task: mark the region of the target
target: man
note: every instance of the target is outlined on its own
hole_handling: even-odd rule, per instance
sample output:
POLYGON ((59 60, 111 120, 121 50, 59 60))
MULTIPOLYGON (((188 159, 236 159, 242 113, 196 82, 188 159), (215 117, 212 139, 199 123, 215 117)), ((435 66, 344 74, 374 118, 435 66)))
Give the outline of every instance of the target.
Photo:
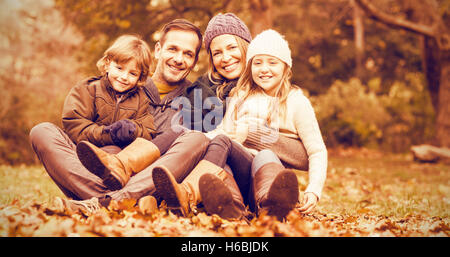
POLYGON ((146 92, 152 103, 151 112, 155 118, 155 125, 158 131, 163 131, 169 128, 172 124, 179 123, 179 116, 173 116, 179 110, 173 106, 176 99, 183 98, 185 90, 192 83, 185 78, 195 65, 198 59, 198 54, 202 45, 202 36, 200 30, 196 30, 194 34, 190 29, 193 25, 183 20, 176 20, 173 22, 169 23, 162 28, 160 41, 155 44, 155 56, 158 61, 155 73, 145 86, 146 92))
MULTIPOLYGON (((155 208, 154 198, 148 196, 155 192, 155 188, 152 178, 152 168, 158 165, 170 167, 179 183, 183 180, 202 157, 208 144, 207 138, 201 133, 188 131, 182 134, 170 147, 168 151, 152 164, 131 178, 122 189, 114 191, 107 188, 101 179, 86 169, 77 158, 76 146, 63 130, 50 123, 41 123, 33 128, 30 133, 30 140, 33 148, 52 179, 56 182, 65 195, 75 200, 69 200, 57 198, 56 202, 63 207, 73 211, 81 211, 89 213, 98 209, 102 206, 107 207, 111 199, 118 200, 130 198, 139 200, 139 206, 146 210, 155 208)), ((176 19, 164 26, 161 32, 161 39, 155 46, 155 56, 157 60, 156 70, 151 79, 147 80, 145 87, 146 93, 150 101, 149 112, 153 115, 157 134, 171 128, 172 121, 177 111, 169 106, 174 98, 181 95, 184 88, 191 84, 186 78, 195 65, 197 61, 202 42, 202 36, 199 28, 188 21, 181 19, 176 19)), ((102 149, 112 153, 118 153, 121 149, 114 146, 107 146, 102 149)))

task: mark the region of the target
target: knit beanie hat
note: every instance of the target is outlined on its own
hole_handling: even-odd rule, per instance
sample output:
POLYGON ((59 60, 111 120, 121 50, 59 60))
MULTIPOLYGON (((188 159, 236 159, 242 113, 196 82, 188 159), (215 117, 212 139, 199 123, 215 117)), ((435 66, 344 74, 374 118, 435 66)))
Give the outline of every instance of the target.
POLYGON ((204 42, 206 50, 208 51, 212 40, 216 37, 224 34, 228 34, 235 35, 240 37, 248 42, 250 42, 252 39, 250 32, 248 28, 242 20, 238 18, 235 14, 231 13, 224 14, 219 14, 213 17, 209 22, 205 31, 204 36, 204 42))
POLYGON ((284 62, 290 67, 292 67, 292 61, 291 52, 288 43, 284 38, 284 37, 274 30, 270 29, 262 32, 255 37, 250 43, 247 50, 246 59, 247 62, 256 55, 260 54, 264 54, 273 56, 278 58, 284 62))

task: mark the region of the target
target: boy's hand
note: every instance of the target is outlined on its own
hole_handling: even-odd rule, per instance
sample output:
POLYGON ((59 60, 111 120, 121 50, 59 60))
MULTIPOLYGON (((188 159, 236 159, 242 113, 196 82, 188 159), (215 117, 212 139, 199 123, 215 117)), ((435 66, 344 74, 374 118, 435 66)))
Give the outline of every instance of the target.
POLYGON ((107 133, 109 133, 113 141, 117 146, 122 147, 126 146, 132 142, 136 139, 136 126, 132 121, 125 119, 116 122, 110 125, 105 127, 104 130, 107 133))
POLYGON ((301 207, 298 210, 303 213, 307 214, 311 213, 317 204, 318 200, 318 198, 314 193, 310 192, 305 192, 307 193, 304 193, 302 201, 300 203, 301 207))

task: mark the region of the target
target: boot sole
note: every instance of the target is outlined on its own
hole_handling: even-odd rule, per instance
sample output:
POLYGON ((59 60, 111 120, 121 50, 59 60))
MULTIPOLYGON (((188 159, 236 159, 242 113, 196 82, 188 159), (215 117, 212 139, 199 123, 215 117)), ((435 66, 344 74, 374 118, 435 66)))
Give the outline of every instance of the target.
POLYGON ((97 156, 94 151, 89 145, 84 142, 80 142, 76 148, 77 155, 79 159, 85 168, 89 170, 89 171, 102 179, 104 184, 110 189, 114 190, 118 190, 122 188, 122 186, 120 182, 109 169, 106 168, 106 167, 97 156))
POLYGON ((299 195, 298 182, 297 177, 293 171, 289 170, 284 170, 279 173, 274 180, 269 190, 268 195, 268 201, 272 203, 268 206, 271 206, 268 211, 268 215, 276 216, 280 220, 284 219, 289 212, 294 208, 298 200, 299 195))
POLYGON ((166 202, 168 208, 173 212, 178 215, 186 216, 184 209, 179 199, 180 199, 179 191, 175 188, 179 186, 177 182, 171 175, 167 168, 162 166, 158 166, 153 169, 152 174, 153 181, 157 192, 166 202))
POLYGON ((234 211, 233 199, 232 195, 228 188, 222 180, 216 176, 211 174, 205 174, 200 178, 199 183, 199 188, 202 199, 203 204, 206 210, 210 214, 216 214, 223 218, 228 219, 233 219, 239 218, 234 211))

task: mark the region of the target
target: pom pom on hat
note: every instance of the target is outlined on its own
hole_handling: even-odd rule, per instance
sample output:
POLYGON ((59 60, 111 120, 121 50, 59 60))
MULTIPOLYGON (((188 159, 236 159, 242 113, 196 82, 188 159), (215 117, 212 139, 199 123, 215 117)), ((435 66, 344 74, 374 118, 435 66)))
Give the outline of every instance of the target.
POLYGON ((291 52, 288 43, 281 34, 274 30, 270 29, 262 32, 255 37, 250 43, 247 50, 246 60, 247 62, 256 55, 263 54, 270 55, 278 58, 284 62, 290 67, 292 67, 292 61, 291 52))
POLYGON ((248 42, 252 40, 251 34, 248 28, 242 20, 238 18, 235 14, 231 13, 227 13, 225 14, 219 14, 213 17, 209 22, 205 31, 204 36, 204 42, 206 50, 208 51, 212 40, 216 37, 224 34, 228 34, 235 35, 240 37, 248 42))

